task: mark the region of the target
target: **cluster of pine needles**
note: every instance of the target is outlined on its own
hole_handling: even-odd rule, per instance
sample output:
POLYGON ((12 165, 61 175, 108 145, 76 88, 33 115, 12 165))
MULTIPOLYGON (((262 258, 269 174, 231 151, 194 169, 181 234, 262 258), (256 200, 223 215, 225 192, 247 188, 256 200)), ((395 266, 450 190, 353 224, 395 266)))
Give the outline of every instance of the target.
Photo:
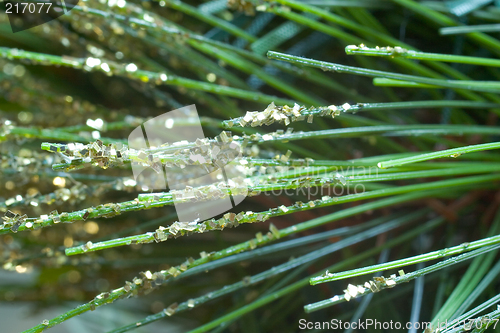
MULTIPOLYGON (((195 1, 84 0, 56 20, 13 34, 10 26, 23 23, 0 12, 0 254, 4 276, 14 276, 8 283, 0 281, 0 300, 30 306, 33 315, 53 306, 67 310, 30 328, 22 318, 0 318, 14 322, 27 333, 55 329, 72 332, 71 323, 83 314, 87 332, 169 331, 190 332, 291 332, 333 329, 332 323, 352 323, 370 319, 382 323, 411 323, 408 332, 493 332, 499 319, 500 231, 500 124, 500 41, 498 37, 500 14, 499 1, 333 0, 223 0, 195 1), (179 191, 152 191, 133 178, 132 167, 135 163, 147 164, 149 151, 133 151, 126 140, 132 130, 153 117, 195 103, 207 142, 236 143, 242 152, 227 165, 244 176, 231 180, 232 190, 247 197, 243 202, 210 220, 179 221, 173 206, 179 191)), ((154 155, 156 166, 177 167, 195 163, 184 153, 201 142, 182 142, 154 155)), ((194 208, 209 207, 222 190, 194 185, 194 208)), ((186 132, 199 120, 186 118, 175 120, 186 132)), ((351 333, 354 328, 344 324, 336 328, 351 333)), ((379 332, 374 326, 358 331, 379 332)))

